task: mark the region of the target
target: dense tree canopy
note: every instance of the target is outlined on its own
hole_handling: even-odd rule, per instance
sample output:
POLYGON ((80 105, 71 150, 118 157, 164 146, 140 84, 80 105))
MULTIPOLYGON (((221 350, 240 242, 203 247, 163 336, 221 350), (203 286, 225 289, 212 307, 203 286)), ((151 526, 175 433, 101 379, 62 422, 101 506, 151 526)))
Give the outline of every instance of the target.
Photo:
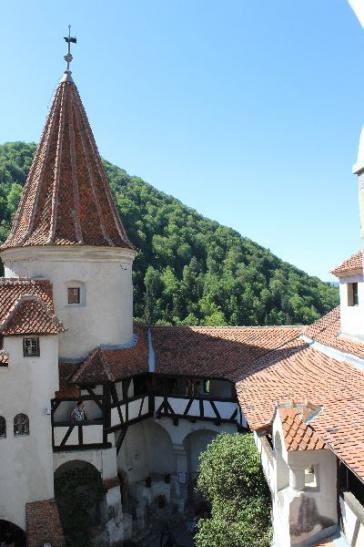
MULTIPOLYGON (((124 170, 105 161, 105 165, 117 205, 130 238, 139 251, 134 266, 135 305, 134 310, 135 317, 154 323, 185 324, 209 324, 252 325, 310 323, 337 304, 338 294, 337 290, 274 256, 271 252, 232 230, 202 216, 176 199, 157 190, 140 178, 128 175, 124 170)), ((18 142, 0 145, 0 241, 6 237, 29 169, 35 148, 33 144, 18 142)))
POLYGON ((225 433, 218 435, 215 439, 200 456, 200 472, 197 486, 211 504, 211 517, 199 520, 196 542, 197 547, 220 547, 224 546, 235 547, 268 547, 271 543, 270 515, 271 511, 271 497, 260 463, 260 458, 254 442, 252 434, 232 434, 225 433))

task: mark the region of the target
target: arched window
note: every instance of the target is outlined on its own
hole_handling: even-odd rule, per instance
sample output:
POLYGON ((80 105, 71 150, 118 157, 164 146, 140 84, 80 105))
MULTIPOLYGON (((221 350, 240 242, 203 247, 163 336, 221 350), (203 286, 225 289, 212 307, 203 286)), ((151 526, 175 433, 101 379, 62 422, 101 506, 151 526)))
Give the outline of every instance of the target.
POLYGON ((2 416, 0 416, 0 438, 5 438, 6 436, 6 421, 4 417, 2 416))
POLYGON ((29 419, 27 415, 20 413, 15 416, 14 421, 14 435, 17 436, 29 435, 29 419))

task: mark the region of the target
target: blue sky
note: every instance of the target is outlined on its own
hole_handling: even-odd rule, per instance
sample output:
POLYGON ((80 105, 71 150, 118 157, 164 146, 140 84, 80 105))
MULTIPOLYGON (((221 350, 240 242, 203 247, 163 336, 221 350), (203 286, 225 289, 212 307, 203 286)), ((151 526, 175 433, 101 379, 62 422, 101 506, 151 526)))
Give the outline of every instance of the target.
POLYGON ((360 247, 357 182, 351 172, 356 155, 361 126, 364 122, 364 32, 345 0, 137 0, 74 1, 22 0, 1 3, 1 31, 0 35, 2 84, 0 88, 0 143, 15 140, 38 141, 52 95, 64 69, 65 44, 62 38, 70 21, 79 43, 74 47, 73 76, 79 88, 102 155, 209 217, 234 228, 305 271, 329 280, 328 270, 360 247))

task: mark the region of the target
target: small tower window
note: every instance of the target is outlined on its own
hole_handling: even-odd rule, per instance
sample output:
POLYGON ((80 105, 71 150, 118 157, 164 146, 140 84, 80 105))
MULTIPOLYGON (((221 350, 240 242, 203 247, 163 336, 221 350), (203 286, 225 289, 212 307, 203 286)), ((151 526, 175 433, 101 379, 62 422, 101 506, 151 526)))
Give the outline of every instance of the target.
POLYGON ((15 416, 14 421, 14 435, 16 436, 20 436, 29 435, 29 419, 27 415, 20 413, 15 416))
POLYGON ((2 416, 0 416, 0 439, 2 438, 6 438, 6 421, 4 417, 2 416))
POLYGON ((348 306, 356 306, 359 304, 358 289, 358 283, 356 282, 354 283, 348 283, 348 306))
POLYGON ((317 488, 318 486, 317 475, 317 471, 316 466, 312 465, 311 465, 306 468, 304 474, 305 472, 304 478, 305 476, 305 488, 317 488))
POLYGON ((80 304, 81 302, 81 291, 80 287, 69 287, 68 290, 68 304, 80 304))
POLYGON ((37 337, 26 337, 28 338, 23 338, 23 353, 24 357, 37 357, 40 355, 40 351, 39 338, 37 337))

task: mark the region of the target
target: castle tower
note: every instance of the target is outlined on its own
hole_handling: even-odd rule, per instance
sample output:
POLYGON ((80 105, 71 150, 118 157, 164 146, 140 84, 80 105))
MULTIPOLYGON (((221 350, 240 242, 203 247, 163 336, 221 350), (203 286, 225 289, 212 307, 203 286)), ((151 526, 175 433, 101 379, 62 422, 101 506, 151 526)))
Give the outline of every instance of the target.
MULTIPOLYGON (((106 174, 83 106, 76 86, 68 69, 59 83, 33 162, 9 236, 0 249, 6 277, 29 277, 34 279, 45 278, 52 281, 56 314, 61 320, 67 330, 60 337, 60 358, 80 359, 99 345, 115 346, 127 343, 132 339, 133 302, 132 267, 135 251, 127 235, 114 204, 106 174)), ((70 57, 65 56, 69 68, 70 57)))

